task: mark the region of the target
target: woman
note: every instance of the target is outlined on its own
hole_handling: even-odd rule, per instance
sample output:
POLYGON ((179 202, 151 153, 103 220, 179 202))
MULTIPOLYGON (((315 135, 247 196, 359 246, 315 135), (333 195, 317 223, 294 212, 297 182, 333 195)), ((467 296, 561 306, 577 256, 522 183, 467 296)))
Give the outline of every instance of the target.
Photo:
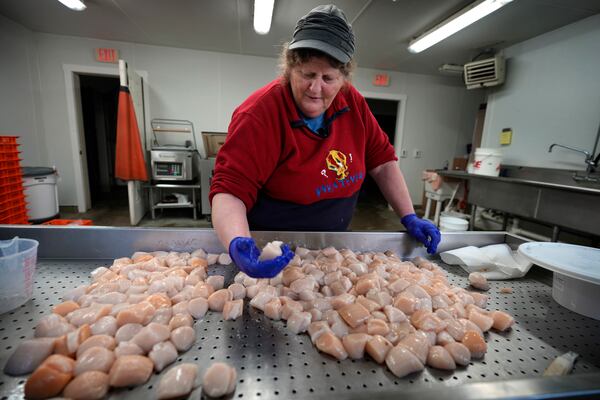
POLYGON ((258 262, 260 252, 250 234, 250 230, 342 231, 347 229, 355 207, 360 187, 367 172, 372 176, 410 234, 425 245, 429 253, 434 253, 440 240, 440 233, 434 225, 416 216, 393 147, 371 113, 364 98, 348 81, 353 68, 354 34, 342 11, 332 4, 317 7, 298 21, 292 40, 282 51, 282 76, 254 93, 234 111, 225 143, 218 153, 210 193, 213 223, 219 238, 241 270, 254 277, 273 277, 292 259, 293 254, 287 245, 282 246, 283 254, 273 261, 258 262))

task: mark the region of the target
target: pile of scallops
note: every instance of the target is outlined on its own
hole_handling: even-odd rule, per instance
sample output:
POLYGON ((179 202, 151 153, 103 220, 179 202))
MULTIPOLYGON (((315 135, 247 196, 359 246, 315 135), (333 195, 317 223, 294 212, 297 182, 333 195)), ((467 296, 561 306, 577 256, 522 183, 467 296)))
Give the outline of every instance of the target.
MULTIPOLYGON (((35 338, 21 342, 4 367, 5 374, 17 376, 31 373, 25 384, 24 393, 26 398, 37 399, 59 396, 74 399, 99 399, 105 397, 110 389, 136 386, 146 383, 154 371, 159 372, 176 361, 180 353, 187 351, 197 340, 193 320, 202 318, 208 310, 223 312, 226 319, 235 319, 241 315, 243 307, 243 294, 223 288, 225 278, 220 275, 207 276, 207 266, 216 263, 227 265, 232 262, 228 255, 206 254, 202 249, 191 253, 170 252, 136 253, 130 258, 115 259, 111 267, 101 267, 91 272, 91 284, 75 288, 63 297, 64 302, 53 307, 51 313, 41 318, 35 329, 35 338)), ((173 398, 187 395, 198 386, 198 367, 194 364, 184 363, 173 367, 162 376, 157 391, 157 398, 173 398)), ((224 363, 215 363, 206 370, 202 380, 202 390, 211 397, 218 397, 235 391, 236 370, 224 363)))
MULTIPOLYGON (((297 334, 307 332, 317 349, 339 360, 363 358, 366 352, 376 363, 385 364, 397 378, 422 370, 426 365, 436 369, 453 370, 459 365, 466 366, 473 359, 481 359, 487 351, 485 333, 491 329, 502 331, 509 329, 514 322, 513 317, 502 311, 488 311, 486 307, 488 298, 485 294, 450 285, 444 270, 432 262, 419 258, 409 261, 402 261, 391 252, 379 253, 367 252, 360 254, 347 249, 339 250, 329 247, 319 251, 296 248, 294 258, 281 274, 271 279, 254 279, 240 272, 233 278, 241 292, 243 287, 252 307, 262 310, 266 316, 274 320, 287 320, 287 329, 297 334)), ((270 258, 280 255, 279 243, 273 242, 265 247, 263 254, 270 258)), ((471 283, 481 288, 487 288, 484 276, 471 276, 471 283)))
MULTIPOLYGON (((153 371, 161 372, 193 345, 196 339, 193 320, 200 319, 209 311, 222 313, 224 320, 235 320, 243 314, 245 298, 271 320, 286 320, 286 328, 296 334, 307 332, 317 349, 339 360, 363 358, 367 354, 377 363, 386 365, 394 375, 401 377, 430 367, 449 370, 483 357, 487 349, 484 333, 492 329, 503 331, 510 328, 515 319, 503 311, 486 310, 487 295, 450 285, 443 269, 428 260, 417 258, 412 261, 403 261, 390 252, 356 252, 330 247, 316 251, 297 246, 294 258, 282 272, 270 279, 255 279, 239 271, 230 287, 224 288, 224 276, 207 274, 208 266, 214 264, 230 265, 232 259, 226 254, 207 254, 200 249, 190 253, 164 252, 137 252, 130 258, 117 258, 110 267, 101 267, 91 272, 91 283, 73 289, 37 324, 34 338, 22 342, 5 365, 4 372, 10 375, 31 374, 25 384, 25 397, 30 398, 47 398, 61 395, 72 399, 101 399, 112 389, 141 385, 148 381, 153 371)), ((157 398, 175 398, 187 395, 200 386, 207 396, 218 397, 235 391, 236 373, 235 368, 223 363, 213 363, 200 379, 197 365, 183 362, 163 373, 157 388, 157 398)), ((281 254, 280 242, 271 242, 262 250, 261 259, 271 259, 281 254)), ((472 284, 485 285, 478 278, 472 284)))

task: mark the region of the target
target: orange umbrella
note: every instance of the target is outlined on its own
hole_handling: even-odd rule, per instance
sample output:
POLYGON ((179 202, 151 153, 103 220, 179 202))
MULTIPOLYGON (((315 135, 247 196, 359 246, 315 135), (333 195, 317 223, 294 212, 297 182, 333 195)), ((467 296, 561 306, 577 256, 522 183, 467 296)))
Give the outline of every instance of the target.
POLYGON ((139 130, 134 107, 128 87, 122 85, 120 88, 118 108, 116 142, 115 176, 123 180, 133 180, 148 181, 148 175, 145 161, 144 159, 139 130))

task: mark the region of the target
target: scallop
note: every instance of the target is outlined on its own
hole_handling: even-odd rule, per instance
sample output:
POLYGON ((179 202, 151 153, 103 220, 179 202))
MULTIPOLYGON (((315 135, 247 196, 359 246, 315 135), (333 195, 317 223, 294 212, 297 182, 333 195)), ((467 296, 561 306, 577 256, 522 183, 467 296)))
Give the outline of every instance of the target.
POLYGON ((116 319, 112 316, 108 315, 103 317, 99 319, 94 323, 90 326, 92 335, 97 335, 104 334, 110 336, 114 336, 117 330, 117 324, 116 319))
POLYGON ((389 341, 380 335, 374 335, 366 344, 365 349, 370 356, 377 362, 381 364, 384 362, 388 352, 393 346, 390 341, 389 341))
POLYGON ((136 323, 130 323, 122 326, 116 331, 114 339, 117 344, 124 341, 128 341, 132 339, 143 327, 143 325, 136 323))
POLYGON ((89 348, 96 346, 107 348, 108 350, 112 350, 116 347, 117 343, 115 339, 111 336, 105 335, 92 335, 80 345, 77 350, 77 357, 78 357, 89 348))
POLYGON ((157 393, 159 399, 166 399, 177 398, 188 395, 193 389, 198 371, 198 367, 196 365, 189 363, 182 363, 168 370, 160 380, 157 393))
POLYGON ((282 255, 282 251, 281 246, 284 243, 281 241, 273 241, 268 243, 263 248, 259 257, 259 261, 271 260, 277 257, 282 255))
POLYGON ((506 312, 500 311, 494 311, 490 314, 493 320, 493 328, 502 331, 509 329, 514 323, 514 318, 506 312))
POLYGON ((168 329, 171 330, 177 329, 177 328, 186 326, 189 327, 193 326, 193 319, 191 315, 186 313, 187 314, 177 314, 172 317, 168 325, 168 329))
POLYGON ((330 330, 326 330, 319 335, 314 342, 318 350, 330 355, 339 360, 343 360, 347 358, 348 354, 345 349, 340 339, 336 336, 330 330))
POLYGON ((363 323, 368 319, 370 315, 369 310, 362 305, 358 303, 353 303, 355 304, 350 304, 339 309, 339 313, 346 323, 353 328, 355 328, 359 325, 363 323))
POLYGON ((436 345, 431 347, 428 354, 426 362, 430 366, 434 368, 446 370, 452 370, 456 369, 456 364, 453 357, 444 347, 436 345))
POLYGON ((115 359, 113 351, 103 347, 95 346, 88 349, 79 356, 76 361, 74 372, 76 376, 88 371, 98 371, 108 373, 115 359))
POLYGON ((105 397, 109 388, 109 375, 100 371, 88 371, 76 376, 73 380, 68 383, 63 392, 65 398, 77 400, 99 400, 105 397))
POLYGON ((489 285, 487 280, 485 276, 482 274, 478 272, 472 272, 471 274, 470 272, 468 279, 469 279, 469 283, 475 288, 486 291, 489 290, 489 285))
POLYGON ((151 322, 132 337, 130 341, 136 344, 146 353, 150 351, 155 344, 162 342, 169 339, 171 331, 169 327, 165 325, 151 322))
POLYGON ((63 355, 53 354, 48 357, 41 365, 37 367, 27 380, 24 387, 25 397, 35 399, 52 397, 58 395, 72 378, 75 365, 75 360, 63 355))
POLYGON ((159 372, 163 370, 166 366, 174 362, 177 358, 178 354, 177 350, 171 341, 167 341, 155 344, 152 349, 148 354, 148 356, 152 361, 154 365, 154 369, 159 372))
POLYGON ((311 314, 307 312, 294 312, 287 320, 287 328, 291 331, 296 334, 301 333, 306 331, 311 322, 311 314))
POLYGON ((471 355, 470 350, 463 344, 458 342, 449 343, 443 346, 450 353, 454 360, 456 364, 460 365, 465 366, 469 365, 471 359, 471 355))
POLYGON ((177 350, 181 352, 186 351, 191 347, 195 340, 195 333, 194 329, 188 326, 183 326, 173 330, 171 333, 170 338, 171 341, 177 350))
POLYGON ((22 341, 17 348, 12 354, 4 367, 4 373, 11 375, 22 375, 31 373, 34 370, 52 353, 54 346, 55 338, 37 338, 22 341))
POLYGON ((365 347, 371 336, 367 334, 361 333, 355 333, 346 335, 342 338, 342 342, 344 346, 344 348, 348 354, 349 358, 354 359, 362 359, 364 356, 365 347))
POLYGON ((390 371, 396 376, 400 378, 405 376, 411 373, 420 371, 424 369, 424 366, 417 356, 405 347, 398 345, 391 349, 386 356, 385 362, 390 371))
POLYGON ((208 298, 208 303, 210 310, 215 311, 222 312, 224 306, 226 302, 232 300, 232 296, 231 292, 227 289, 220 289, 211 294, 208 298))
POLYGON ((470 330, 467 330, 461 342, 468 348, 471 353, 472 358, 478 359, 483 357, 487 351, 487 345, 485 341, 479 332, 470 330))
POLYGON ((225 363, 218 362, 213 364, 205 371, 203 378, 203 392, 212 397, 220 397, 234 392, 236 384, 237 376, 236 369, 225 363))
POLYGON ((226 302, 223 308, 223 320, 235 320, 241 316, 243 312, 243 299, 233 300, 226 302))
POLYGON ((145 353, 137 344, 130 342, 122 342, 118 344, 118 346, 114 349, 114 353, 116 357, 118 357, 126 355, 144 355, 145 353))
POLYGON ((148 357, 137 355, 126 355, 116 359, 110 370, 109 377, 109 384, 113 387, 121 387, 136 386, 145 383, 150 377, 152 373, 154 364, 148 357))
POLYGON ((206 280, 206 283, 211 285, 215 290, 218 290, 223 289, 224 285, 224 276, 220 275, 211 275, 213 276, 209 276, 206 280))
POLYGON ((430 345, 427 335, 420 331, 408 335, 398 343, 402 346, 406 348, 412 352, 419 360, 423 364, 425 364, 429 350, 430 345))
POLYGON ((205 315, 208 310, 208 300, 202 297, 198 297, 190 300, 187 304, 187 309, 190 315, 196 319, 200 319, 205 315))

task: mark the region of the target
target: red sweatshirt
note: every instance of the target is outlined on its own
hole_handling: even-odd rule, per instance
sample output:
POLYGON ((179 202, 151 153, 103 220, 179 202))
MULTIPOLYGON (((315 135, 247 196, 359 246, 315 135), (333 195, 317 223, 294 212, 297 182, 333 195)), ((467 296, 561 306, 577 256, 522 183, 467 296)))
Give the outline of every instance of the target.
POLYGON ((251 94, 234 112, 226 140, 218 154, 210 191, 210 201, 216 193, 229 193, 243 201, 247 209, 250 226, 252 230, 345 230, 350 222, 360 187, 368 171, 391 160, 397 160, 393 147, 370 111, 364 97, 350 84, 340 90, 325 114, 324 127, 318 134, 307 128, 298 112, 289 85, 285 85, 278 79, 251 94))

